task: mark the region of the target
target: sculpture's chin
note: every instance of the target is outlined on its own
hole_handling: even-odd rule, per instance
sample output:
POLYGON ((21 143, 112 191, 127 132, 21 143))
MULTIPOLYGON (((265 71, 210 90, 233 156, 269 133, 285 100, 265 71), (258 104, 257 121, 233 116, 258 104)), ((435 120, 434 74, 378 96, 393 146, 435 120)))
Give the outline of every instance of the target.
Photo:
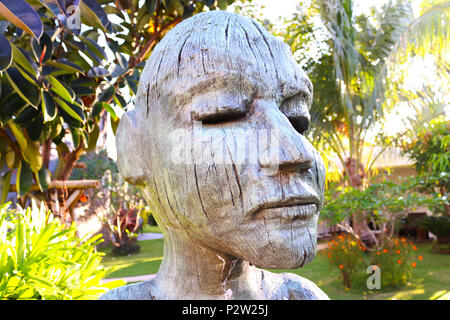
POLYGON ((317 219, 315 218, 310 221, 308 225, 298 226, 294 224, 288 225, 273 222, 273 225, 267 220, 264 230, 260 230, 256 224, 251 232, 255 238, 249 240, 248 233, 240 235, 241 241, 239 247, 240 251, 238 256, 258 267, 275 269, 279 268, 290 269, 302 267, 312 261, 316 253, 316 242, 317 219))
POLYGON ((282 246, 277 246, 275 249, 275 253, 272 249, 268 250, 261 250, 261 256, 254 258, 249 258, 248 261, 260 268, 279 269, 293 269, 302 267, 312 261, 315 256, 315 245, 313 248, 308 238, 308 240, 303 243, 297 243, 292 246, 285 244, 282 246))

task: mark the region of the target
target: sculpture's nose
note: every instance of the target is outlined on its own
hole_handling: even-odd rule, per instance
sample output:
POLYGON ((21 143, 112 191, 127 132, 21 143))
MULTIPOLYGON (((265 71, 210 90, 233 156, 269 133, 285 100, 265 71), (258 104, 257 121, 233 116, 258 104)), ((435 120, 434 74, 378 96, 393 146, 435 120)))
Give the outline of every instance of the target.
MULTIPOLYGON (((280 172, 299 172, 306 171, 313 167, 314 152, 314 148, 311 144, 298 130, 295 126, 298 124, 292 118, 285 115, 277 108, 270 108, 265 112, 266 120, 270 122, 271 132, 270 146, 264 150, 265 154, 260 159, 260 165, 262 168, 277 167, 280 172), (267 150, 270 150, 270 156, 267 156, 267 150)), ((309 121, 300 117, 294 119, 299 121, 303 131, 309 121)))

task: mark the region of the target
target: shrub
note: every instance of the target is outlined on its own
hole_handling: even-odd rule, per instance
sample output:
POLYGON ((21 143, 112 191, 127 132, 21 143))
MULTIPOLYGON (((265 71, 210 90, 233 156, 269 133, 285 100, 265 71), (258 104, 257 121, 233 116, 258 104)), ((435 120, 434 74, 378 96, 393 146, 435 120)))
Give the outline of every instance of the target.
POLYGON ((100 235, 84 241, 76 236, 76 228, 74 224, 66 229, 51 213, 46 211, 43 205, 39 210, 33 201, 32 208, 14 210, 9 208, 9 203, 0 205, 0 299, 40 299, 44 300, 55 299, 94 299, 109 289, 122 285, 124 281, 115 281, 100 285, 100 280, 109 272, 100 266, 103 253, 96 252, 95 245, 99 243, 100 235))
POLYGON ((412 274, 412 270, 416 267, 417 263, 415 259, 417 257, 419 262, 423 259, 421 256, 415 256, 414 253, 417 249, 412 242, 408 242, 405 238, 397 239, 399 238, 394 238, 389 241, 385 242, 383 246, 377 250, 371 252, 371 264, 380 266, 381 275, 381 285, 384 287, 398 287, 407 283, 412 274))
POLYGON ((357 274, 364 270, 363 255, 365 250, 366 250, 363 244, 351 234, 342 234, 329 241, 327 248, 321 252, 327 257, 331 267, 337 267, 340 269, 343 283, 346 288, 351 288, 352 281, 357 274))
POLYGON ((110 197, 110 211, 106 219, 105 223, 113 235, 112 241, 114 246, 113 251, 114 254, 125 255, 136 253, 139 251, 139 247, 136 243, 137 232, 141 224, 141 213, 145 207, 139 188, 122 180, 119 174, 107 171, 103 180, 104 192, 104 196, 110 197))
POLYGON ((436 174, 443 172, 450 173, 450 153, 449 149, 450 139, 450 122, 446 121, 442 118, 438 118, 430 123, 429 127, 419 131, 415 140, 404 148, 404 153, 408 155, 414 162, 414 166, 419 173, 436 174))
POLYGON ((108 156, 106 151, 104 150, 97 153, 91 152, 80 157, 79 162, 86 164, 86 168, 74 168, 74 169, 70 178, 71 180, 94 179, 101 179, 104 175, 107 170, 110 170, 112 173, 117 174, 118 170, 117 164, 110 158, 108 156))
POLYGON ((383 247, 384 243, 394 236, 399 220, 407 216, 409 210, 424 202, 424 198, 412 190, 409 183, 397 184, 387 181, 377 183, 373 183, 367 188, 363 190, 351 187, 347 188, 338 188, 333 197, 324 207, 320 213, 327 219, 341 227, 346 231, 352 233, 356 233, 353 229, 349 227, 346 220, 351 218, 359 222, 363 225, 363 229, 365 236, 358 234, 358 238, 365 242, 368 246, 374 244, 376 249, 383 247))
POLYGON ((112 252, 115 255, 126 255, 138 253, 140 249, 139 245, 136 244, 136 239, 137 235, 136 232, 139 226, 139 213, 138 209, 134 208, 130 209, 124 209, 120 208, 115 214, 111 221, 108 221, 108 225, 114 237, 112 241, 113 245, 112 252))

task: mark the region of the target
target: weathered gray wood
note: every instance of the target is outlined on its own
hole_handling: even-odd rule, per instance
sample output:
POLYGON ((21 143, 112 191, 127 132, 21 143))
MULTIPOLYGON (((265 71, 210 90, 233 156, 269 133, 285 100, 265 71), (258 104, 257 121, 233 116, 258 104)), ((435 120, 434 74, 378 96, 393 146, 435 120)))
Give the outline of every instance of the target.
POLYGON ((274 274, 258 268, 297 268, 310 262, 315 255, 318 214, 323 202, 325 171, 323 162, 318 153, 302 135, 308 123, 312 92, 312 86, 307 76, 295 62, 288 46, 271 35, 254 20, 224 11, 213 11, 199 14, 182 22, 169 32, 155 48, 145 67, 140 80, 135 110, 127 112, 121 120, 116 134, 119 170, 126 180, 143 186, 142 190, 164 235, 165 242, 163 262, 156 277, 150 281, 113 290, 105 294, 101 299, 327 299, 327 295, 307 279, 291 274, 274 274), (174 142, 174 132, 185 138, 174 142), (270 137, 270 143, 263 143, 264 139, 270 137))

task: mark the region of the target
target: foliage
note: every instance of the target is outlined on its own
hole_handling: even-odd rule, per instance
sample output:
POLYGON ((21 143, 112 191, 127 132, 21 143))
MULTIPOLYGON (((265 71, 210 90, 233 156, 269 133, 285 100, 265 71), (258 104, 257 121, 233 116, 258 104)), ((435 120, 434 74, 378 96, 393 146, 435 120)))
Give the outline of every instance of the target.
POLYGON ((437 238, 438 243, 444 243, 442 244, 450 243, 450 216, 428 216, 423 218, 420 222, 420 226, 434 234, 437 238))
POLYGON ((344 286, 347 288, 351 288, 352 281, 358 273, 364 270, 364 266, 363 255, 366 250, 365 246, 356 238, 350 234, 341 234, 327 243, 327 247, 320 253, 328 258, 330 266, 338 267, 340 270, 344 286))
POLYGON ((398 228, 398 224, 401 219, 406 217, 408 212, 419 206, 432 204, 433 205, 441 204, 448 200, 443 197, 437 198, 419 193, 420 181, 420 177, 415 179, 411 179, 401 184, 387 181, 372 184, 364 190, 351 187, 338 187, 332 191, 329 191, 327 196, 329 200, 321 211, 323 218, 342 227, 347 231, 356 234, 354 230, 349 225, 347 221, 350 217, 363 223, 366 232, 370 235, 371 239, 360 239, 363 240, 369 240, 375 244, 375 249, 379 250, 388 242, 393 238, 398 228))
POLYGON ((416 187, 417 191, 421 192, 423 194, 427 195, 427 199, 424 204, 433 212, 433 215, 440 216, 450 216, 450 200, 448 197, 448 193, 447 191, 450 185, 450 173, 442 172, 438 174, 424 174, 420 175, 415 178, 411 179, 410 183, 411 187, 416 187))
POLYGON ((136 95, 138 81, 146 59, 154 47, 168 30, 184 19, 206 9, 226 8, 233 0, 148 0, 144 1, 132 0, 80 0, 72 1, 0 0, 0 14, 6 21, 0 21, 0 133, 0 169, 6 164, 10 169, 3 177, 3 188, 9 188, 12 169, 17 171, 16 187, 21 197, 29 193, 33 180, 45 192, 50 179, 68 180, 76 162, 84 152, 94 149, 100 132, 105 126, 100 126, 109 116, 114 131, 120 121, 113 108, 125 108, 129 102, 125 97, 136 95), (51 145, 56 146, 59 156, 59 164, 53 173, 48 169, 51 145))
POLYGON ((114 216, 107 221, 114 238, 112 242, 114 246, 112 250, 113 254, 118 255, 129 255, 133 254, 138 253, 140 248, 136 241, 137 234, 136 233, 140 223, 139 210, 135 208, 130 209, 120 209, 114 213, 114 216))
POLYGON ((103 150, 97 153, 90 152, 81 156, 78 163, 84 163, 86 166, 86 168, 74 168, 70 179, 76 180, 89 179, 101 179, 104 175, 107 170, 110 170, 112 174, 118 174, 118 169, 117 165, 114 160, 108 157, 107 152, 103 150))
POLYGON ((415 256, 413 252, 417 251, 417 247, 411 242, 407 242, 405 238, 398 239, 396 238, 392 238, 376 250, 371 252, 371 263, 380 267, 381 273, 381 283, 382 287, 397 287, 406 284, 411 277, 413 268, 416 268, 418 262, 412 260, 416 258, 420 261, 424 260, 422 256, 415 256))
POLYGON ((34 204, 32 208, 15 210, 10 208, 8 203, 0 205, 0 234, 1 238, 0 251, 0 299, 44 299, 95 299, 108 289, 117 286, 124 284, 120 281, 100 285, 100 280, 108 274, 100 265, 103 254, 96 252, 94 247, 99 243, 98 236, 85 241, 76 237, 76 229, 74 225, 68 228, 64 227, 50 212, 46 212, 43 206, 39 209, 34 204))
POLYGON ((130 184, 122 180, 118 173, 112 175, 111 171, 106 171, 103 181, 103 196, 110 198, 110 210, 105 222, 114 237, 113 242, 114 246, 113 253, 120 255, 127 255, 139 252, 139 247, 136 243, 137 231, 142 226, 141 219, 141 213, 145 207, 139 187, 130 184))
POLYGON ((421 175, 418 179, 420 183, 420 190, 429 194, 433 201, 429 201, 428 206, 433 213, 433 216, 424 217, 420 223, 420 225, 437 236, 439 243, 444 244, 450 242, 450 204, 447 198, 450 185, 450 123, 441 118, 430 122, 429 127, 426 127, 417 133, 415 140, 404 148, 404 152, 414 161, 414 167, 421 175))
POLYGON ((404 148, 404 153, 408 155, 414 162, 414 167, 419 173, 436 174, 445 173, 450 175, 450 121, 449 122, 442 118, 430 122, 429 128, 425 128, 418 132, 414 141, 409 145, 404 148))

